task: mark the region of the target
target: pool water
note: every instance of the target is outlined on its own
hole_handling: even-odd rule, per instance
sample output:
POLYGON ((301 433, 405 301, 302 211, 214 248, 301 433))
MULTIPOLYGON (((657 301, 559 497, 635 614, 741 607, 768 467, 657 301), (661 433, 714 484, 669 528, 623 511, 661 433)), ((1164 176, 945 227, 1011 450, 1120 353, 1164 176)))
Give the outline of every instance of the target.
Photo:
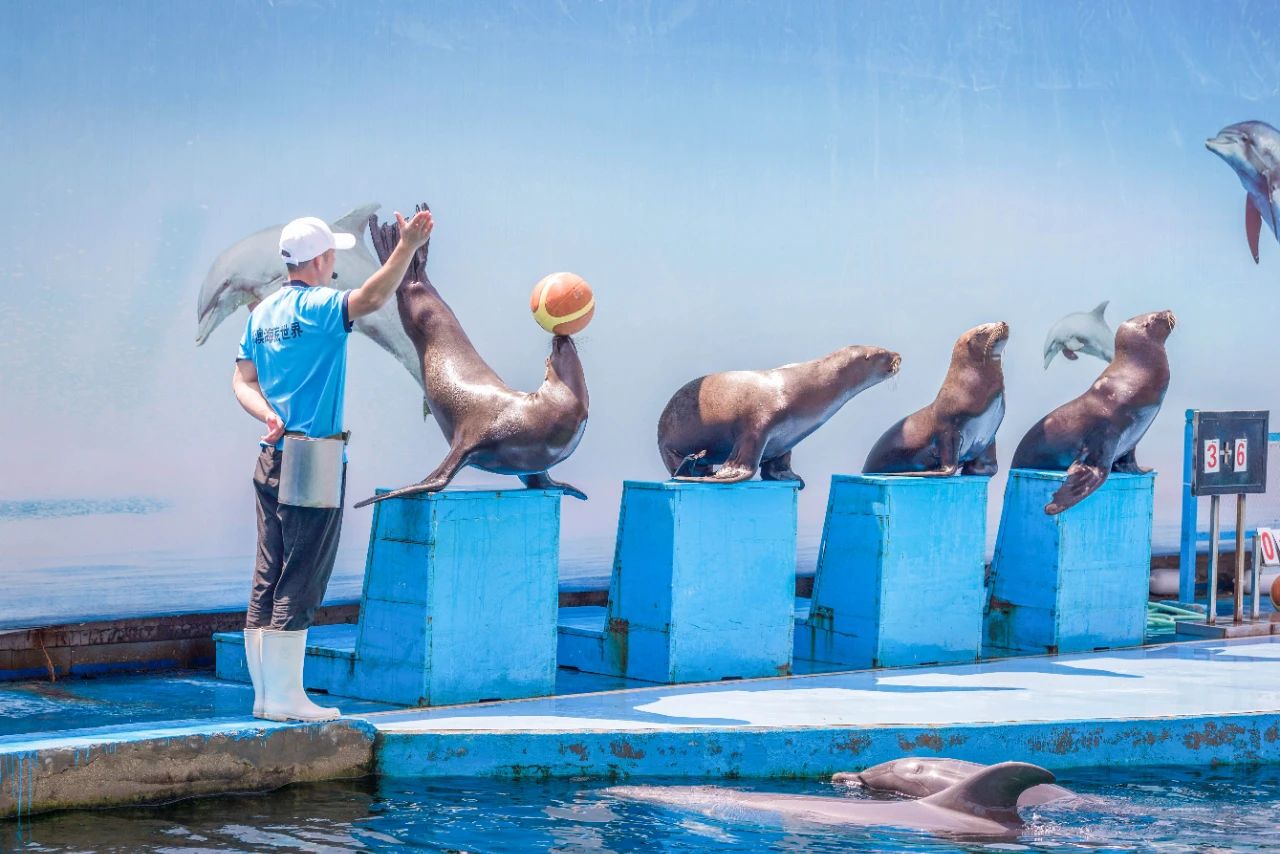
MULTIPOLYGON (((314 852, 414 850, 472 852, 558 851, 563 852, 655 851, 740 852, 770 850, 813 852, 966 851, 1200 851, 1204 852, 1280 850, 1280 766, 1208 769, 1172 768, 1073 771, 1060 775, 1059 782, 1090 798, 1075 803, 1063 802, 1022 810, 1028 826, 1018 839, 993 842, 951 840, 895 829, 830 830, 772 826, 762 817, 724 820, 615 799, 602 792, 610 784, 600 780, 510 781, 465 779, 371 780, 292 787, 267 795, 198 799, 161 807, 69 812, 0 824, 0 850, 31 852, 202 852, 245 851, 314 852)), ((738 788, 866 798, 822 781, 729 781, 738 788)))

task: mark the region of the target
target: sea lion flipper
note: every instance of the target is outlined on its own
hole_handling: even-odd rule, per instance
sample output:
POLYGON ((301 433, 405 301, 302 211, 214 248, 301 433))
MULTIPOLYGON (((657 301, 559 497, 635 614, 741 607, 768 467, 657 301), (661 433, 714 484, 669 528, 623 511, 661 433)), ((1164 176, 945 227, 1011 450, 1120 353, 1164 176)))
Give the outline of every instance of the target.
POLYGON ((1136 446, 1135 448, 1117 458, 1113 464, 1111 470, 1113 472, 1131 474, 1147 474, 1153 470, 1139 465, 1136 460, 1136 446))
POLYGON ((804 480, 791 469, 791 451, 784 454, 762 462, 760 466, 760 472, 762 480, 773 481, 793 481, 800 483, 800 488, 804 489, 804 480))
POLYGON ((371 213, 368 217, 368 221, 371 242, 380 263, 385 263, 394 247, 394 242, 390 240, 390 235, 380 223, 376 213, 371 213))
POLYGON ((1259 242, 1261 227, 1261 215, 1250 196, 1246 193, 1245 202, 1245 222, 1246 234, 1250 250, 1255 263, 1259 263, 1259 242))
POLYGON ((1055 493, 1051 501, 1045 508, 1045 512, 1050 515, 1056 515, 1080 502, 1103 484, 1108 476, 1108 471, 1097 465, 1076 461, 1067 470, 1067 479, 1055 493))
POLYGON ((692 476, 697 477, 708 477, 712 472, 710 467, 705 461, 707 454, 707 450, 703 449, 681 457, 674 452, 664 451, 664 458, 667 462, 669 473, 675 478, 692 476))
POLYGON ((474 449, 471 445, 454 444, 444 459, 431 474, 418 483, 403 487, 381 495, 366 499, 354 505, 356 509, 384 500, 427 492, 435 492, 444 489, 462 467, 474 449))
POLYGON ((961 467, 961 475, 994 476, 998 470, 998 463, 996 453, 996 443, 993 439, 983 451, 961 467))
POLYGON ((739 436, 726 460, 712 476, 674 476, 674 480, 690 482, 736 483, 751 479, 759 468, 763 447, 763 430, 748 430, 739 436))
POLYGON ((572 485, 552 479, 548 472, 542 472, 517 476, 528 489, 543 489, 562 490, 565 494, 580 500, 587 500, 586 494, 572 485))

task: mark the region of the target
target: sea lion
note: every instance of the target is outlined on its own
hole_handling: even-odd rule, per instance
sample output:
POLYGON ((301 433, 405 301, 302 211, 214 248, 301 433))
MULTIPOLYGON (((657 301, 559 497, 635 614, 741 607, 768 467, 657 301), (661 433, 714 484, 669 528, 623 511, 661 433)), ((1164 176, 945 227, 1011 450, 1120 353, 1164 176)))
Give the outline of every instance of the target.
POLYGON ((1174 314, 1168 310, 1136 316, 1120 325, 1115 338, 1115 358, 1086 393, 1053 411, 1030 429, 1014 452, 1013 468, 1067 471, 1068 477, 1044 510, 1052 516, 1075 505, 1103 484, 1111 471, 1138 474, 1150 471, 1137 465, 1134 449, 1158 413, 1168 387, 1170 375, 1164 344, 1176 323, 1174 314))
MULTIPOLYGON (((357 508, 385 499, 444 489, 462 466, 470 465, 493 473, 517 475, 528 488, 559 489, 584 501, 587 496, 577 488, 551 479, 547 470, 572 455, 587 425, 588 395, 585 377, 573 339, 562 335, 554 336, 544 381, 536 392, 526 393, 509 388, 476 351, 452 310, 427 278, 426 267, 429 242, 417 251, 397 292, 397 304, 404 329, 419 354, 425 391, 431 410, 451 448, 443 461, 423 481, 357 503, 357 508)), ((376 214, 368 217, 373 246, 384 264, 400 239, 396 224, 379 225, 376 214)))
POLYGON ((1090 355, 1109 363, 1114 356, 1114 333, 1106 323, 1104 315, 1110 301, 1104 301, 1089 312, 1077 312, 1066 315, 1051 327, 1046 337, 1044 348, 1044 366, 1045 370, 1059 353, 1073 362, 1080 354, 1090 355))
POLYGON ((795 445, 822 425, 855 395, 896 373, 900 365, 900 355, 880 347, 847 346, 815 360, 758 371, 731 371, 704 376, 682 386, 665 406, 658 423, 658 449, 667 471, 678 481, 733 483, 748 480, 759 470, 763 480, 804 481, 791 470, 791 452, 795 445))
POLYGON ((1225 161, 1236 173, 1246 192, 1245 207, 1245 227, 1248 244, 1255 264, 1259 262, 1259 242, 1262 222, 1265 222, 1275 238, 1280 241, 1280 140, 1280 131, 1265 122, 1257 121, 1246 121, 1224 127, 1217 136, 1206 141, 1206 147, 1225 161))
POLYGON ((980 325, 965 332, 954 346, 949 368, 940 390, 931 404, 899 421, 883 434, 870 451, 863 468, 866 474, 899 474, 920 476, 993 475, 997 470, 995 436, 1005 414, 1004 384, 1001 355, 1008 338, 1009 327, 1004 321, 980 325))
MULTIPOLYGON (((876 765, 859 772, 843 772, 833 775, 832 782, 836 784, 861 787, 869 791, 891 793, 913 798, 924 798, 938 793, 970 777, 988 766, 977 763, 945 758, 926 758, 906 757, 876 765)), ((1042 784, 1023 790, 1017 801, 1018 807, 1035 806, 1061 799, 1078 797, 1072 791, 1056 785, 1042 784)))
POLYGON ((689 810, 716 818, 745 819, 744 813, 759 813, 787 824, 794 822, 832 827, 895 827, 941 834, 1008 838, 1017 836, 1024 825, 1017 811, 1020 794, 1032 787, 1054 782, 1055 776, 1043 767, 1017 762, 1007 762, 986 767, 933 795, 912 801, 858 800, 845 797, 817 796, 743 791, 712 786, 617 786, 602 790, 605 795, 689 810))

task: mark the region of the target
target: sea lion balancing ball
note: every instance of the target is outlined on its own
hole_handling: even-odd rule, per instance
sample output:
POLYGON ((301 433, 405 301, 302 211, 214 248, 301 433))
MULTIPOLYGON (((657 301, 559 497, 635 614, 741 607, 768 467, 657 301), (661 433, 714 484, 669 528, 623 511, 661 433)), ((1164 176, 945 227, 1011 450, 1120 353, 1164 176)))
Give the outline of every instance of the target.
POLYGON ((573 335, 583 330, 591 320, 595 306, 593 293, 587 282, 578 275, 568 272, 559 272, 547 275, 536 284, 531 295, 530 307, 536 321, 544 330, 557 335, 573 335))

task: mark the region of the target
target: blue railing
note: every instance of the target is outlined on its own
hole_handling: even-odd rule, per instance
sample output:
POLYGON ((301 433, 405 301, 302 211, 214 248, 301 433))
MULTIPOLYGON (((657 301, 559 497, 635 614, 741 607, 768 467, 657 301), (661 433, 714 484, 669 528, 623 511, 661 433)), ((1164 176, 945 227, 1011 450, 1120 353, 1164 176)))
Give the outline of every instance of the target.
MULTIPOLYGON (((1187 409, 1185 413, 1183 470, 1179 573, 1179 600, 1186 603, 1195 602, 1195 564, 1198 542, 1209 541, 1209 534, 1197 532, 1198 499, 1190 493, 1194 462, 1193 445, 1193 418, 1196 410, 1187 409)), ((1235 542, 1235 530, 1225 530, 1220 533, 1220 541, 1235 542)), ((1280 433, 1268 433, 1268 444, 1280 444, 1280 433)), ((1256 535, 1256 529, 1248 529, 1246 537, 1251 538, 1256 535)))

